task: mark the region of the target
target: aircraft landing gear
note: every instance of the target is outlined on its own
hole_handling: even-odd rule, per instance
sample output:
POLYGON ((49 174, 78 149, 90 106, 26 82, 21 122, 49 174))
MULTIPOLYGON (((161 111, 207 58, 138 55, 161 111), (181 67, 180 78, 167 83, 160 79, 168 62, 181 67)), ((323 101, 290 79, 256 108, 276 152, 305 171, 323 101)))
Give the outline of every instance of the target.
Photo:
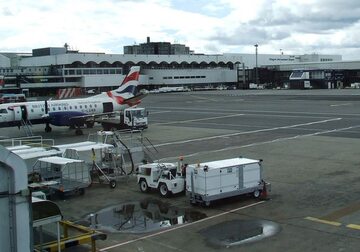
POLYGON ((78 127, 75 131, 75 134, 78 135, 83 135, 83 131, 79 128, 78 127))
POLYGON ((50 131, 51 133, 52 129, 48 123, 46 123, 45 132, 49 133, 50 131))
POLYGON ((89 128, 93 128, 94 124, 94 122, 92 121, 88 121, 90 122, 86 122, 86 127, 89 128))

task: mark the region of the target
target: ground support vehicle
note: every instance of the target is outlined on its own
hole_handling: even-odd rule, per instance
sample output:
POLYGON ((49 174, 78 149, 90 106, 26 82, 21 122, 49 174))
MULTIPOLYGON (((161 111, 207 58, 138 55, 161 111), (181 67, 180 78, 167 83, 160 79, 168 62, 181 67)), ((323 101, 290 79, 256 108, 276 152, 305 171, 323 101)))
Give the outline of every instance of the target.
POLYGON ((266 196, 267 192, 269 192, 271 187, 270 183, 266 183, 263 179, 263 175, 262 160, 256 160, 239 157, 241 158, 235 158, 215 161, 193 165, 189 165, 186 169, 186 193, 189 198, 191 204, 201 203, 209 206, 212 201, 233 196, 252 193, 254 197, 266 196))
POLYGON ((33 178, 37 177, 37 181, 32 181, 36 183, 28 185, 35 190, 38 188, 45 191, 47 195, 51 197, 52 195, 57 194, 63 197, 68 194, 77 193, 81 194, 81 195, 85 193, 85 188, 89 186, 91 182, 88 168, 85 164, 83 160, 78 160, 54 156, 52 157, 47 157, 41 158, 34 164, 33 169, 33 178))
POLYGON ((124 111, 98 119, 96 119, 96 122, 101 123, 102 126, 105 131, 113 130, 126 129, 146 129, 148 126, 148 116, 145 110, 145 108, 135 107, 132 107, 124 109, 124 111))
POLYGON ((138 183, 142 192, 147 192, 151 189, 156 189, 159 191, 160 195, 165 197, 171 194, 175 194, 183 192, 185 189, 185 178, 179 170, 179 166, 175 164, 171 163, 150 163, 146 164, 140 165, 138 169, 137 180, 138 183))

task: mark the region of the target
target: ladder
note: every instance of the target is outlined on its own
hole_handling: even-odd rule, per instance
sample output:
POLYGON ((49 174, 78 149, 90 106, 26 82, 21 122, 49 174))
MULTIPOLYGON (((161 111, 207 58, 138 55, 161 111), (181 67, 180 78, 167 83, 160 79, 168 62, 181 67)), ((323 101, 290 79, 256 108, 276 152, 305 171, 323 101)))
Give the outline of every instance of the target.
POLYGON ((32 125, 31 122, 28 120, 26 120, 22 119, 21 122, 21 126, 23 129, 27 137, 28 136, 33 136, 32 127, 31 129, 32 125))

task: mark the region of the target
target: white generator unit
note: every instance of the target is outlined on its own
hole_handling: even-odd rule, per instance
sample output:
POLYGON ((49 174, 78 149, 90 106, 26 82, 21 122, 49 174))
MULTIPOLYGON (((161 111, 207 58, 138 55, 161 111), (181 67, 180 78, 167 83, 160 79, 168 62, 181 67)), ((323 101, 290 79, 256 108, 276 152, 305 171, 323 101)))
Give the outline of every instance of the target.
POLYGON ((186 169, 186 192, 192 204, 200 203, 209 206, 212 201, 220 199, 239 195, 252 193, 256 198, 260 196, 263 191, 266 193, 270 190, 270 184, 265 182, 263 179, 263 175, 262 160, 255 160, 241 157, 239 158, 235 158, 215 161, 193 165, 189 165, 186 169))

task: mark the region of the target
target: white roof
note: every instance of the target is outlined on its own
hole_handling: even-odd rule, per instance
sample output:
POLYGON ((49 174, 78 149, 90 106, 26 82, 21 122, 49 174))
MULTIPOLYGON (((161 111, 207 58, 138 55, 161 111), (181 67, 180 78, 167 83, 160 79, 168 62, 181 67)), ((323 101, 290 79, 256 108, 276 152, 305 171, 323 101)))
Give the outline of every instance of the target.
POLYGON ((53 157, 49 157, 39 158, 38 161, 50 163, 55 164, 61 165, 65 165, 71 163, 80 163, 85 162, 82 160, 72 159, 60 157, 54 156, 53 157))
POLYGON ((144 164, 139 166, 139 167, 144 168, 144 167, 149 168, 159 168, 165 166, 165 168, 173 168, 177 166, 173 163, 147 163, 149 164, 144 164))
POLYGON ((20 145, 16 146, 6 147, 8 150, 12 151, 26 149, 32 148, 30 146, 26 145, 20 145))
POLYGON ((229 167, 248 164, 254 163, 258 163, 259 161, 259 160, 244 158, 233 158, 231 159, 220 160, 203 163, 199 164, 202 169, 204 166, 208 166, 210 168, 208 169, 213 169, 229 167))
POLYGON ((79 152, 82 151, 89 151, 93 149, 95 150, 107 148, 113 148, 114 146, 110 144, 98 143, 94 143, 96 144, 81 146, 71 148, 67 148, 70 149, 75 150, 79 152))
POLYGON ((18 154, 21 158, 25 160, 28 159, 39 157, 43 157, 50 156, 58 155, 62 153, 62 151, 56 150, 47 150, 49 151, 38 152, 26 153, 18 154))
POLYGON ((101 136, 108 135, 114 135, 114 132, 112 131, 99 131, 98 130, 97 135, 101 136))
POLYGON ((30 148, 17 150, 13 150, 12 152, 18 155, 26 153, 42 152, 47 150, 46 149, 41 147, 33 147, 35 148, 30 148))
POLYGON ((62 151, 65 151, 66 149, 82 146, 88 145, 92 145, 96 143, 97 142, 88 141, 84 141, 86 142, 81 142, 68 144, 58 145, 54 145, 53 147, 57 148, 62 151))

